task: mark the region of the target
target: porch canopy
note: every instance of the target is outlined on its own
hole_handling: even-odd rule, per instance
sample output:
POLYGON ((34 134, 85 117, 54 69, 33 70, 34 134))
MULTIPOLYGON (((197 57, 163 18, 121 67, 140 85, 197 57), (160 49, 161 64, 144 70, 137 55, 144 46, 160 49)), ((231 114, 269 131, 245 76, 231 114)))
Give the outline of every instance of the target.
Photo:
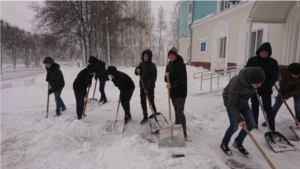
POLYGON ((291 9, 296 2, 297 1, 255 1, 253 5, 249 14, 249 20, 251 20, 253 22, 259 22, 278 23, 285 23, 288 15, 291 9))

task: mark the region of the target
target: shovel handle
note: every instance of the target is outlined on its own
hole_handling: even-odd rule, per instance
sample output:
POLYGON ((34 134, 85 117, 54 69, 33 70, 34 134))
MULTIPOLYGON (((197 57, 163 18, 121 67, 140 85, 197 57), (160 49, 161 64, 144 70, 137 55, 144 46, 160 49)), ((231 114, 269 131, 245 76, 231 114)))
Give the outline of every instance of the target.
MULTIPOLYGON (((292 112, 292 111, 286 102, 287 101, 283 101, 283 102, 287 108, 294 119, 298 126, 299 128, 300 124, 299 126, 299 121, 297 120, 295 116, 292 112)), ((279 90, 276 84, 274 84, 275 87, 277 91, 281 98, 283 98, 282 95, 279 90)))
MULTIPOLYGON (((171 112, 170 97, 170 89, 168 89, 168 103, 169 113, 169 117, 171 125, 170 130, 170 136, 172 140, 173 137, 173 126, 171 112)), ((167 83, 169 83, 169 77, 167 77, 167 83)))
POLYGON ((46 114, 46 118, 48 118, 49 106, 49 100, 50 94, 48 92, 50 88, 50 83, 48 83, 47 97, 47 101, 46 114))
POLYGON ((82 115, 82 119, 84 119, 85 112, 87 103, 88 102, 88 98, 90 87, 88 87, 88 91, 86 95, 86 100, 87 100, 84 104, 83 112, 82 115))
POLYGON ((115 127, 117 120, 118 113, 120 104, 120 102, 118 102, 117 112, 116 113, 116 117, 114 123, 113 129, 115 129, 115 127))
POLYGON ((277 169, 275 167, 264 152, 259 145, 252 135, 247 128, 244 129, 250 137, 251 139, 259 150, 260 152, 263 156, 269 165, 272 169, 277 169))
MULTIPOLYGON (((152 108, 152 103, 150 101, 150 97, 149 99, 148 93, 146 93, 146 97, 148 101, 152 114, 154 114, 153 107, 152 108)), ((140 80, 142 84, 143 89, 145 90, 145 86, 141 76, 139 73, 140 80)))
POLYGON ((97 79, 96 77, 95 87, 94 88, 93 97, 94 99, 96 89, 97 83, 97 79))

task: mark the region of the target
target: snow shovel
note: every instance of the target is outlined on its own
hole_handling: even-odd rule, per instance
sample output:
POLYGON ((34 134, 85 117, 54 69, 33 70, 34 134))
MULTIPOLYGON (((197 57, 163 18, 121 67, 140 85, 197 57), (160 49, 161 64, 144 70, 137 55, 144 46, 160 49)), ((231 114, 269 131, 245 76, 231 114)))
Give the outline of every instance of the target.
MULTIPOLYGON (((168 123, 164 116, 162 115, 164 114, 158 113, 160 112, 154 113, 152 103, 151 105, 150 99, 148 95, 148 93, 146 93, 146 97, 148 101, 150 109, 151 109, 152 115, 149 116, 149 124, 152 131, 153 132, 155 132, 159 130, 161 125, 164 125, 168 123)), ((141 77, 141 75, 138 76, 140 76, 140 80, 142 84, 143 89, 145 90, 145 86, 143 81, 141 77)))
POLYGON ((259 93, 256 93, 263 115, 268 128, 268 132, 266 134, 265 132, 265 137, 266 141, 272 149, 273 151, 277 153, 278 152, 290 151, 294 151, 295 150, 291 143, 280 133, 275 131, 271 131, 270 128, 268 120, 266 117, 266 114, 263 108, 261 100, 258 94, 259 93))
MULTIPOLYGON (((88 99, 87 100, 84 104, 84 106, 82 114, 82 121, 90 123, 89 122, 91 121, 87 120, 89 121, 85 120, 84 121, 85 114, 86 106, 88 102, 88 99)), ((88 97, 90 88, 90 87, 89 85, 88 90, 86 96, 87 99, 88 97)))
POLYGON ((251 139, 259 150, 260 152, 263 156, 269 165, 272 169, 277 169, 275 167, 266 155, 257 142, 247 128, 243 129, 245 130, 251 139))
MULTIPOLYGON (((46 114, 46 118, 48 118, 49 106, 49 99, 50 95, 51 94, 47 93, 47 103, 46 114)), ((50 85, 48 82, 48 90, 49 92, 50 85)))
POLYGON ((94 89, 93 98, 89 98, 89 102, 90 104, 88 105, 93 105, 98 103, 98 101, 99 100, 95 99, 95 94, 97 83, 97 78, 96 80, 94 89))
MULTIPOLYGON (((170 99, 170 89, 168 89, 168 100, 169 116, 169 120, 171 124, 170 126, 161 126, 160 130, 159 139, 159 148, 176 148, 174 147, 184 148, 186 147, 184 135, 182 125, 173 125, 172 120, 171 112, 170 99)), ((168 76, 167 81, 169 84, 169 78, 168 76)))
POLYGON ((108 120, 105 126, 105 130, 108 132, 112 133, 113 134, 117 134, 119 135, 123 133, 124 124, 124 120, 119 120, 118 122, 117 118, 120 104, 120 102, 118 102, 117 112, 116 113, 116 117, 114 121, 112 120, 108 120))
MULTIPOLYGON (((289 111, 295 121, 295 124, 296 122, 297 126, 289 126, 290 130, 294 133, 296 138, 299 140, 300 140, 300 127, 299 129, 300 125, 299 122, 296 118, 294 114, 293 115, 292 111, 286 102, 285 100, 284 102, 283 102, 289 111)), ((281 98, 283 98, 280 92, 279 91, 279 90, 276 84, 275 83, 275 87, 278 92, 278 94, 279 94, 281 98)))

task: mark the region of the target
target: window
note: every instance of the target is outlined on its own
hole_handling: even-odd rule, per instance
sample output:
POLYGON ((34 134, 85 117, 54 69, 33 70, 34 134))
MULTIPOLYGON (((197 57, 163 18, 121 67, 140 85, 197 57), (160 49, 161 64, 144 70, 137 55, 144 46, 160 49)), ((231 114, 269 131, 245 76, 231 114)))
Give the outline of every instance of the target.
POLYGON ((200 53, 202 53, 206 52, 206 42, 201 42, 200 45, 200 53))
POLYGON ((192 17, 193 7, 193 3, 189 3, 188 8, 188 19, 187 17, 188 21, 188 24, 191 24, 192 22, 192 17))
POLYGON ((219 1, 220 5, 220 11, 222 11, 230 7, 230 3, 229 0, 221 0, 219 1))
POLYGON ((193 4, 191 2, 188 6, 188 14, 191 14, 193 9, 193 5, 192 7, 193 4))
POLYGON ((262 43, 263 34, 263 30, 258 30, 251 33, 251 41, 250 52, 250 56, 254 56, 256 52, 257 48, 258 49, 262 43))
POLYGON ((222 37, 224 38, 220 38, 219 42, 220 46, 219 51, 219 59, 224 59, 226 55, 226 37, 222 37))

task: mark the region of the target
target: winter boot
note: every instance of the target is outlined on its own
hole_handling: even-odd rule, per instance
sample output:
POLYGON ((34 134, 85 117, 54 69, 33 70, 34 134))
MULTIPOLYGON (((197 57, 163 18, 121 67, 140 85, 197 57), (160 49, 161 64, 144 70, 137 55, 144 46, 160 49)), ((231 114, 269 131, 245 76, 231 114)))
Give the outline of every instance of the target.
POLYGON ((61 112, 59 112, 55 114, 57 115, 55 116, 60 116, 61 114, 61 112))
POLYGON ((62 111, 65 111, 66 109, 66 107, 64 107, 63 106, 62 111))
POLYGON ((185 141, 188 141, 188 137, 186 132, 184 132, 184 135, 185 141))
POLYGON ((267 126, 266 122, 263 122, 262 125, 263 127, 267 127, 267 126))
POLYGON ((144 117, 140 123, 141 125, 147 123, 148 122, 148 118, 149 117, 145 116, 144 117))
POLYGON ((237 149, 243 154, 248 155, 249 154, 247 150, 243 147, 242 143, 240 143, 234 142, 232 146, 237 149))
POLYGON ((220 146, 224 153, 229 156, 232 156, 232 153, 228 146, 228 144, 222 143, 220 146))
POLYGON ((131 116, 127 116, 127 114, 124 119, 125 123, 125 125, 131 120, 131 116))

